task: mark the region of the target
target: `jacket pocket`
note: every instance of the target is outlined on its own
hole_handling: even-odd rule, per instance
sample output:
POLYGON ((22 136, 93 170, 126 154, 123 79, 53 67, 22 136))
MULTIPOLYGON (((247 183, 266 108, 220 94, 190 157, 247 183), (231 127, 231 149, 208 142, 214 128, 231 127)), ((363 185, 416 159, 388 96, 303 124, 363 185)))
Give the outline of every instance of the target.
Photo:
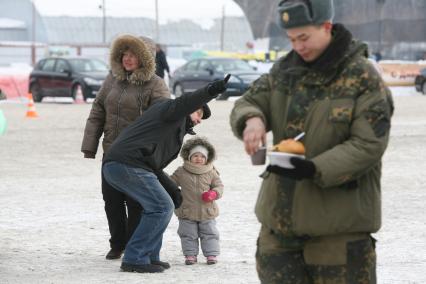
POLYGON ((335 123, 349 124, 352 120, 352 117, 354 104, 353 100, 345 99, 334 99, 330 101, 329 121, 335 123))
POLYGON ((185 219, 189 218, 190 213, 190 209, 186 207, 182 207, 179 209, 181 213, 181 216, 180 217, 185 219))
POLYGON ((209 217, 216 217, 218 214, 218 208, 214 203, 213 205, 207 208, 207 213, 209 217))
POLYGON ((151 90, 147 90, 147 91, 140 93, 139 96, 138 101, 139 99, 140 113, 141 115, 143 112, 144 111, 148 109, 148 108, 151 104, 152 91, 151 90))
POLYGON ((328 119, 332 126, 339 139, 346 139, 349 135, 351 123, 353 118, 354 101, 351 99, 344 98, 346 99, 332 99, 330 102, 330 106, 328 115, 328 119))
POLYGON ((299 235, 321 236, 352 232, 376 232, 380 223, 380 190, 376 189, 370 182, 359 180, 333 187, 325 188, 320 188, 308 180, 301 181, 295 192, 293 216, 295 231, 299 235))
POLYGON ((377 138, 378 137, 382 137, 388 132, 390 128, 391 106, 387 101, 383 100, 371 105, 364 114, 365 117, 370 124, 377 138))
POLYGON ((156 148, 156 144, 152 143, 152 144, 144 146, 144 147, 140 149, 142 150, 140 150, 142 154, 144 157, 148 157, 154 154, 156 148))
POLYGON ((153 144, 146 145, 142 148, 139 150, 143 158, 142 159, 147 166, 154 170, 158 170, 159 169, 158 164, 158 159, 155 154, 156 152, 156 144, 152 143, 153 144))
POLYGON ((295 181, 278 175, 266 172, 261 176, 264 179, 259 193, 255 208, 255 212, 258 219, 263 225, 269 228, 273 228, 278 232, 284 236, 292 236, 292 223, 293 199, 295 187, 295 181))

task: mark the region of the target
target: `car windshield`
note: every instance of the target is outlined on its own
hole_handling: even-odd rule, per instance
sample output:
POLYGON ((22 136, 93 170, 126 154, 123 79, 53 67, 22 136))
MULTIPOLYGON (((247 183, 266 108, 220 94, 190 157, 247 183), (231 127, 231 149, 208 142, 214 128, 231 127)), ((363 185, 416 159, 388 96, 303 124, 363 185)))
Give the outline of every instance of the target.
POLYGON ((107 71, 108 67, 105 63, 100 60, 92 59, 70 59, 69 61, 72 67, 75 72, 90 72, 103 71, 107 71))
POLYGON ((212 60, 211 63, 217 71, 223 72, 236 71, 253 71, 253 67, 246 62, 241 60, 212 60))

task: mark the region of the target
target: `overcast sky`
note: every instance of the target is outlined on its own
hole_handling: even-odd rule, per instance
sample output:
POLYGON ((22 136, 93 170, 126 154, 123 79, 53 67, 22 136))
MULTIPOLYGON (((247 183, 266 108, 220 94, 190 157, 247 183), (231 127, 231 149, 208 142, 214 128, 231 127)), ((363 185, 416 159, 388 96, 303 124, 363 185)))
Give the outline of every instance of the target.
MULTIPOLYGON (((221 17, 223 5, 225 8, 225 14, 231 16, 242 16, 243 14, 239 6, 231 0, 158 0, 159 10, 159 18, 161 23, 183 19, 192 19, 199 22, 212 20, 210 19, 221 17)), ((33 0, 37 8, 42 15, 57 16, 63 15, 80 16, 102 16, 102 10, 98 7, 102 4, 102 0, 33 0)), ((107 16, 125 16, 136 17, 140 16, 144 17, 155 18, 155 0, 105 0, 105 3, 107 16)))

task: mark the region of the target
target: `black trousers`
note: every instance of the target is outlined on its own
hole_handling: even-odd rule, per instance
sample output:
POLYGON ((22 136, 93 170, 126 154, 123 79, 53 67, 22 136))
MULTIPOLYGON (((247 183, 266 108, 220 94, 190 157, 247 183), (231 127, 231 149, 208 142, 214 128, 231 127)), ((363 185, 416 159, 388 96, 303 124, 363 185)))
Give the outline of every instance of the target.
POLYGON ((103 199, 105 203, 105 210, 108 222, 109 229, 111 237, 109 241, 111 249, 123 250, 139 223, 143 209, 138 203, 126 195, 113 188, 105 179, 102 173, 102 189, 103 199))

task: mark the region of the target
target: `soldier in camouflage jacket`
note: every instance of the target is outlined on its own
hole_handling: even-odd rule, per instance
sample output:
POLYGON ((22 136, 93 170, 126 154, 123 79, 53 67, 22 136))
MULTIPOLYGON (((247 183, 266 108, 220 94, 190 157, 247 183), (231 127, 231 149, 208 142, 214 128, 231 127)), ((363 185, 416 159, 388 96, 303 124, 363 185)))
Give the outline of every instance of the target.
POLYGON ((263 176, 263 181, 255 209, 256 214, 262 225, 256 257, 258 273, 262 283, 376 283, 374 241, 370 234, 378 231, 381 225, 381 158, 387 146, 393 105, 390 93, 380 76, 367 59, 367 46, 352 39, 351 33, 343 26, 321 18, 315 23, 315 11, 312 22, 301 21, 299 16, 292 24, 291 19, 300 9, 327 10, 323 5, 328 2, 332 8, 331 1, 301 0, 297 1, 281 1, 279 10, 293 48, 288 55, 276 62, 269 73, 261 76, 235 104, 231 114, 231 125, 235 135, 243 140, 248 154, 253 154, 265 140, 267 130, 272 132, 274 145, 283 139, 292 138, 302 132, 306 133, 302 141, 306 149, 306 159, 290 159, 296 169, 286 169, 269 165, 263 176))

